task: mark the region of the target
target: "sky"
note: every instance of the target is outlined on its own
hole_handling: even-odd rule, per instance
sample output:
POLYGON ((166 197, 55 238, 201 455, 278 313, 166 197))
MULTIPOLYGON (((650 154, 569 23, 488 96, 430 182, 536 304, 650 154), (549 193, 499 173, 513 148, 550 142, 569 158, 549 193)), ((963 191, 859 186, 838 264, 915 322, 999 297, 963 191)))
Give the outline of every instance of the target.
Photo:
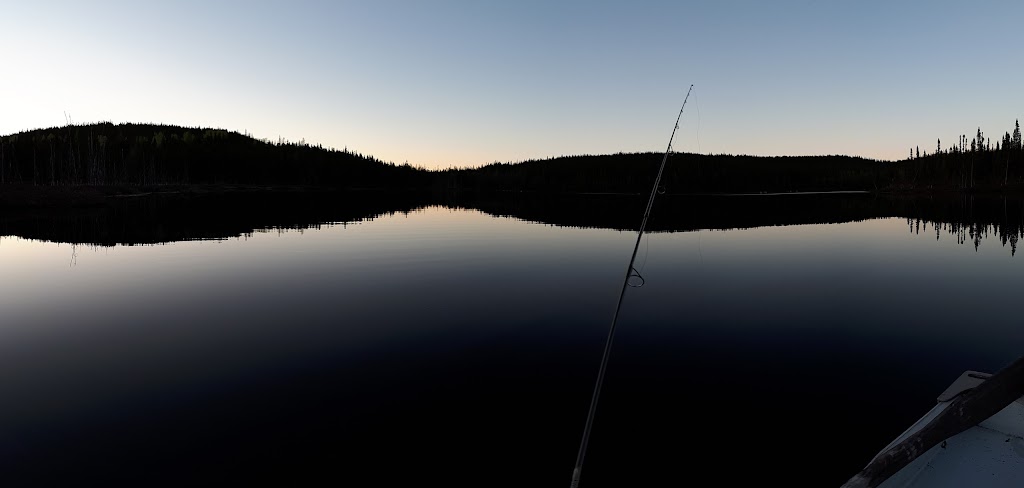
POLYGON ((1018 1, 688 1, 330 1, 0 1, 0 135, 72 122, 145 122, 224 128, 272 140, 282 138, 360 152, 391 162, 431 168, 462 167, 564 155, 664 150, 688 86, 695 85, 673 147, 677 151, 717 154, 792 155, 846 154, 881 159, 903 159, 913 145, 931 153, 940 137, 944 146, 980 128, 996 142, 1024 113, 1020 86, 1024 76, 1019 33, 1024 23, 1024 2, 1018 1))

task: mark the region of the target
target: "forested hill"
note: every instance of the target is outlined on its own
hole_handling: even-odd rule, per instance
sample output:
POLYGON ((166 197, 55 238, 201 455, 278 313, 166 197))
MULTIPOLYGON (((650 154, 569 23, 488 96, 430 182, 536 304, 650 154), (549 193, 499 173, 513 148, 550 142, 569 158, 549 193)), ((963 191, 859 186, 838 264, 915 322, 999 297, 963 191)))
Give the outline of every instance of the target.
MULTIPOLYGON (((891 181, 890 163, 844 156, 768 157, 717 155, 701 155, 681 153, 669 156, 662 182, 663 189, 670 193, 717 193, 864 190, 877 190, 891 181)), ((632 193, 649 191, 663 155, 656 153, 630 153, 598 156, 570 156, 512 164, 496 163, 475 169, 442 171, 440 176, 448 188, 463 190, 533 191, 559 193, 632 193)))
MULTIPOLYGON (((661 185, 665 192, 678 194, 843 191, 852 190, 906 192, 952 191, 1024 191, 1024 147, 1019 123, 994 141, 979 128, 973 138, 963 134, 955 144, 943 146, 939 139, 932 154, 914 147, 906 160, 882 161, 846 156, 793 156, 771 157, 722 155, 670 154, 661 185)), ((663 155, 658 153, 569 156, 511 164, 497 163, 474 169, 442 171, 436 181, 451 189, 476 190, 530 191, 554 193, 633 193, 649 191, 663 155)))
MULTIPOLYGON (((206 184, 303 185, 343 189, 430 189, 452 191, 503 191, 555 193, 641 193, 649 190, 663 154, 655 153, 567 156, 516 163, 496 163, 477 168, 433 171, 383 162, 370 156, 298 142, 261 140, 226 130, 159 125, 102 123, 49 128, 0 137, 0 184, 67 187, 86 185, 101 186, 202 185, 206 184)), ((993 145, 980 129, 972 141, 963 135, 958 143, 944 148, 939 141, 932 155, 912 150, 909 158, 901 161, 881 161, 845 156, 766 157, 675 153, 669 157, 662 183, 663 191, 676 194, 835 191, 1017 191, 1024 190, 1024 156, 1018 126, 993 145)))
MULTIPOLYGON (((944 146, 938 139, 933 153, 913 147, 908 158, 900 161, 881 161, 845 156, 766 157, 721 155, 673 154, 669 157, 662 182, 663 190, 669 193, 743 193, 858 190, 902 192, 956 191, 1003 192, 1024 192, 1024 146, 1018 122, 1011 132, 1007 131, 994 142, 979 128, 973 137, 962 135, 955 144, 944 146)), ((595 156, 571 156, 509 164, 497 163, 471 170, 450 170, 443 172, 444 183, 450 188, 477 190, 537 191, 557 193, 631 193, 648 191, 663 155, 659 153, 636 153, 595 156)))
POLYGON ((73 185, 137 185, 229 183, 287 185, 320 185, 338 187, 390 187, 423 186, 425 173, 407 165, 398 166, 345 150, 341 151, 295 142, 259 140, 239 133, 220 129, 194 128, 167 125, 98 123, 39 129, 0 137, 0 183, 62 186, 73 185))

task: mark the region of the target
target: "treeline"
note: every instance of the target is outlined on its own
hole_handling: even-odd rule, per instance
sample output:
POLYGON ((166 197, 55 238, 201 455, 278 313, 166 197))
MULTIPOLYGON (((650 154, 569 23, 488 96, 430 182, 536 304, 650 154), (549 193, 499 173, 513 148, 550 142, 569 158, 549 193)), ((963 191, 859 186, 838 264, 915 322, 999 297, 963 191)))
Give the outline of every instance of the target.
POLYGON ((99 123, 34 130, 0 137, 0 184, 24 184, 57 186, 78 185, 123 185, 212 184, 218 183, 324 185, 338 187, 391 187, 422 186, 425 172, 407 165, 399 166, 346 150, 336 150, 299 142, 261 140, 223 129, 193 128, 164 125, 99 123))
MULTIPOLYGON (((211 184, 308 185, 334 188, 423 189, 488 192, 579 193, 643 193, 649 191, 663 155, 659 153, 566 156, 518 163, 494 163, 479 168, 430 171, 406 165, 394 165, 363 154, 299 142, 261 140, 227 130, 163 125, 102 123, 49 128, 0 137, 0 184, 63 186, 138 186, 211 184)), ((805 192, 824 191, 957 191, 1024 190, 1024 161, 1019 124, 993 143, 980 129, 971 139, 963 135, 956 143, 945 148, 939 140, 933 153, 914 148, 906 161, 881 161, 845 156, 768 157, 671 153, 662 182, 662 190, 671 194, 805 192)))
POLYGON ((929 154, 918 147, 911 148, 909 158, 898 163, 891 187, 896 190, 971 190, 1024 189, 1024 153, 1019 122, 1017 121, 1012 133, 1008 131, 993 144, 991 139, 979 128, 974 136, 961 135, 955 143, 944 147, 941 139, 937 140, 935 151, 929 154))
MULTIPOLYGON (((339 188, 368 188, 538 192, 547 193, 636 193, 648 191, 663 154, 645 153, 561 157, 517 163, 496 163, 478 168, 429 171, 405 165, 396 165, 346 150, 336 150, 300 142, 261 140, 227 130, 164 125, 99 123, 34 130, 0 137, 0 183, 57 186, 94 185, 126 185, 133 186, 206 184, 311 185, 339 188)), ((786 192, 798 191, 873 190, 892 184, 895 167, 882 162, 845 156, 799 157, 764 157, 717 155, 674 154, 670 157, 662 183, 669 193, 786 192)))
MULTIPOLYGON (((906 161, 882 161, 846 156, 769 157, 726 155, 670 154, 660 190, 676 194, 842 191, 1016 191, 1024 190, 1024 155, 1018 121, 1012 133, 1008 131, 994 142, 979 129, 974 137, 961 136, 957 143, 945 148, 939 140, 932 155, 913 147, 906 161)), ((664 154, 658 153, 611 154, 561 157, 517 163, 496 163, 475 169, 454 169, 442 171, 436 184, 450 189, 484 191, 520 191, 554 193, 642 193, 649 190, 664 154)))

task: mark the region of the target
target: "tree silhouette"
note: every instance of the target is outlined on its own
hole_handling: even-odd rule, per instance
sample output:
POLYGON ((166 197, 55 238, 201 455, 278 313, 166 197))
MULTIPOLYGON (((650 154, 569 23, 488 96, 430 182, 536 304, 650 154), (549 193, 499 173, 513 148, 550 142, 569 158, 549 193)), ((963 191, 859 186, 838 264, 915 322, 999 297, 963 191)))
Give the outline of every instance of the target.
MULTIPOLYGON (((405 164, 395 165, 348 150, 327 149, 301 140, 296 143, 280 138, 275 142, 220 129, 161 125, 100 123, 35 130, 0 137, 0 183, 59 186, 123 186, 235 184, 252 185, 301 185, 348 189, 426 189, 488 192, 582 193, 637 193, 647 190, 662 155, 653 153, 565 156, 514 163, 495 163, 477 168, 428 171, 405 164)), ((669 160, 663 179, 669 193, 790 192, 844 190, 988 190, 1001 187, 1024 189, 1024 161, 1018 120, 1013 131, 996 140, 996 154, 979 127, 970 144, 965 134, 943 154, 940 138, 932 155, 910 145, 908 161, 889 162, 842 156, 768 157, 675 153, 669 160)))
POLYGON ((1021 133, 1018 119, 1015 123, 1015 128, 1011 140, 1011 149, 1019 151, 1022 149, 1021 133))
POLYGON ((428 173, 408 166, 399 166, 349 152, 284 142, 276 144, 220 129, 189 128, 165 125, 100 123, 36 130, 0 137, 2 166, 5 170, 3 183, 47 184, 53 186, 112 185, 217 184, 223 183, 333 186, 338 187, 427 187, 430 183, 428 173), (37 155, 47 161, 37 165, 37 155))

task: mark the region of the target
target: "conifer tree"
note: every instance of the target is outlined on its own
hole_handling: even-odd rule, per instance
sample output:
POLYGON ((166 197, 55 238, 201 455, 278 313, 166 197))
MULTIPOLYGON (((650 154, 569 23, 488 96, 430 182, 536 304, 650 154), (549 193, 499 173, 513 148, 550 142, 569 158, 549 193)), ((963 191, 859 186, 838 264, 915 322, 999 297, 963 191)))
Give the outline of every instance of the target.
POLYGON ((1022 147, 1021 134, 1019 123, 1019 118, 1015 124, 1015 129, 1012 136, 1011 141, 1011 149, 1015 150, 1020 151, 1022 147))

